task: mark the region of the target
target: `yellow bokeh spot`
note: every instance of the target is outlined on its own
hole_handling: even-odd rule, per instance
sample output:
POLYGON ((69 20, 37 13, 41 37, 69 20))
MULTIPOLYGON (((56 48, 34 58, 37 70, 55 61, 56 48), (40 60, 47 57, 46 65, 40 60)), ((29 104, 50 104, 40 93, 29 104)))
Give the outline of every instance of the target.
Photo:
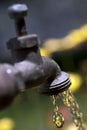
POLYGON ((51 57, 51 55, 46 49, 42 48, 40 48, 40 52, 42 56, 51 57))
POLYGON ((15 125, 14 126, 14 121, 12 119, 8 118, 4 118, 0 120, 0 130, 13 130, 13 129, 15 125))
POLYGON ((70 87, 70 89, 72 92, 76 92, 81 86, 82 82, 82 79, 80 75, 76 73, 70 73, 71 83, 72 83, 70 87))
POLYGON ((81 45, 79 44, 83 44, 84 41, 87 41, 87 24, 86 24, 82 26, 81 27, 70 31, 65 37, 61 38, 51 38, 45 41, 43 45, 44 45, 43 48, 45 51, 42 50, 45 55, 45 56, 49 57, 48 51, 50 54, 51 54, 58 51, 68 50, 74 48, 81 45))

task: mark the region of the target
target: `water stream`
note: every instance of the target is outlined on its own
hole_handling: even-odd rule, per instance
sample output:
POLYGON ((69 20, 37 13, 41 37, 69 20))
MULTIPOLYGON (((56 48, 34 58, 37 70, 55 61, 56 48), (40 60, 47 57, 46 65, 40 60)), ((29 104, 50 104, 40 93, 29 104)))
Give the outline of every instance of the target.
POLYGON ((52 98, 52 102, 54 106, 53 121, 55 125, 59 128, 63 127, 64 123, 64 118, 62 114, 59 110, 57 101, 59 97, 60 98, 61 98, 65 106, 67 106, 67 107, 71 113, 73 118, 73 121, 75 125, 77 128, 77 130, 87 130, 87 128, 85 128, 84 121, 83 120, 83 116, 82 112, 81 112, 78 104, 72 92, 68 89, 68 90, 65 91, 59 94, 54 96, 53 94, 52 98))

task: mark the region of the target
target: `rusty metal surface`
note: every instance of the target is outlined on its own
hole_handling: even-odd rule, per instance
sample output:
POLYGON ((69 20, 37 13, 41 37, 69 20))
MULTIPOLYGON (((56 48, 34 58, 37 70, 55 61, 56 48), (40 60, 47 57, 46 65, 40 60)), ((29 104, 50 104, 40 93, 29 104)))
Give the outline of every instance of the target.
MULTIPOLYGON (((46 94, 49 95, 57 94, 64 91, 66 89, 70 86, 71 82, 68 74, 64 72, 62 72, 59 66, 56 62, 51 59, 44 57, 41 56, 39 49, 38 36, 36 35, 30 35, 30 36, 26 33, 25 20, 24 23, 24 24, 20 29, 18 21, 17 23, 16 21, 16 28, 18 36, 17 37, 12 39, 7 42, 8 47, 11 51, 13 58, 13 65, 5 64, 7 65, 3 64, 1 66, 2 74, 1 72, 2 81, 5 80, 7 81, 5 85, 5 83, 6 82, 0 82, 0 89, 2 92, 2 88, 3 89, 3 92, 0 97, 1 103, 5 97, 8 96, 11 98, 8 100, 11 100, 19 93, 23 91, 32 87, 37 87, 40 93, 46 94), (5 71, 7 76, 5 76, 4 71, 5 71), (25 28, 23 31, 24 26, 25 28), (5 86, 4 89, 3 86, 5 86)), ((16 4, 9 7, 11 16, 15 18, 15 19, 20 21, 20 24, 24 19, 25 13, 27 11, 27 7, 26 5, 26 9, 24 4, 19 6, 19 4, 16 4), (21 11, 20 9, 21 6, 21 11), (14 15, 15 14, 17 15, 14 15)), ((8 104, 4 106, 2 107, 4 108, 8 106, 8 104)))

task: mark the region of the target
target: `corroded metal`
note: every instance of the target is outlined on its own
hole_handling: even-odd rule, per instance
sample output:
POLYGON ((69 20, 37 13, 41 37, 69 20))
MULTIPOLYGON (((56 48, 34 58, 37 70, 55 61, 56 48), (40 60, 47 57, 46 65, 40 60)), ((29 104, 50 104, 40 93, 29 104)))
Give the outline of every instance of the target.
MULTIPOLYGON (((12 19, 14 19, 16 27, 17 37, 12 38, 7 42, 7 46, 11 51, 13 63, 13 65, 5 64, 0 64, 2 73, 0 73, 2 80, 7 82, 0 82, 0 91, 4 90, 3 91, 4 92, 0 95, 0 99, 2 102, 4 98, 8 96, 9 98, 10 96, 9 100, 13 100, 16 95, 25 90, 33 87, 37 87, 38 91, 41 93, 49 95, 57 95, 57 94, 62 92, 67 89, 70 85, 71 84, 70 79, 68 74, 64 72, 62 72, 59 66, 56 62, 49 58, 43 57, 41 56, 39 48, 39 43, 40 41, 37 35, 34 34, 32 35, 27 34, 24 18, 27 14, 27 10, 28 10, 27 6, 24 4, 17 4, 10 6, 8 9, 9 14, 12 19), (3 70, 2 68, 3 65, 3 70), (7 78, 6 76, 7 73, 7 78), (5 74, 4 72, 5 70, 5 74), (4 85, 4 89, 3 88, 4 85)), ((9 105, 4 105, 3 107, 4 108, 9 105)), ((2 108, 2 107, 0 107, 1 110, 2 108)), ((7 102, 6 100, 5 103, 7 102)))

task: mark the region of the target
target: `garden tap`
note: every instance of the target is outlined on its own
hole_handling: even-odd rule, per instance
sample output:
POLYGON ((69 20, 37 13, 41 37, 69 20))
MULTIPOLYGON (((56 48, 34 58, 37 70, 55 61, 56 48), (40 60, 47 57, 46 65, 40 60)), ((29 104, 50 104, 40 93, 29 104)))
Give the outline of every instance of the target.
POLYGON ((41 56, 39 47, 40 41, 37 35, 35 34, 31 34, 33 35, 28 34, 26 29, 24 17, 27 15, 28 9, 26 5, 24 4, 17 4, 10 6, 8 9, 9 15, 11 19, 14 19, 16 28, 17 36, 13 38, 12 38, 7 42, 7 46, 11 51, 13 63, 12 65, 10 64, 5 63, 0 65, 0 80, 0 109, 3 109, 10 105, 10 104, 13 100, 15 96, 24 91, 30 88, 35 87, 37 88, 39 92, 44 94, 51 95, 55 95, 62 92, 67 89, 70 86, 71 82, 69 76, 66 72, 61 71, 61 70, 58 64, 53 60, 49 58, 41 56), (8 103, 7 101, 8 98, 8 103))

